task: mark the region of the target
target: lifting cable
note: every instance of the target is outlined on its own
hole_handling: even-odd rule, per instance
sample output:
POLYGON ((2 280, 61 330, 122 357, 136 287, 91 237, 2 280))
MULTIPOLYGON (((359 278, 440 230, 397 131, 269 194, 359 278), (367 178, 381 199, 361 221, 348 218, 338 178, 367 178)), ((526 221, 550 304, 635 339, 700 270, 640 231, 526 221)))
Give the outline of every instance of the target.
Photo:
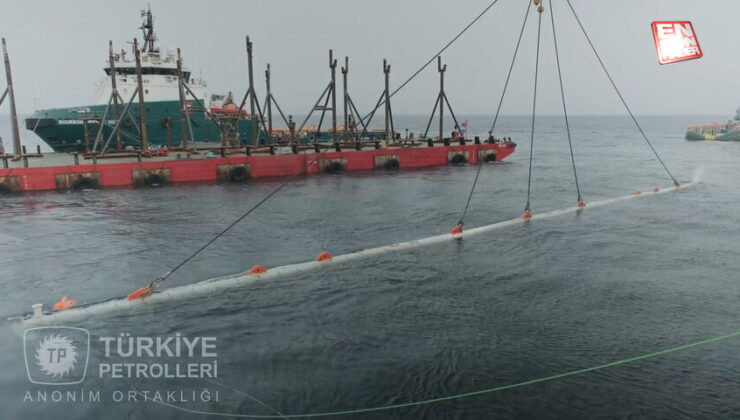
POLYGON ((151 282, 147 287, 143 287, 132 293, 128 298, 135 298, 147 296, 151 294, 153 290, 179 269, 190 261, 214 242, 230 230, 275 195, 295 178, 300 175, 306 172, 308 168, 320 158, 327 151, 332 148, 328 147, 316 155, 313 159, 306 161, 302 169, 289 176, 267 195, 230 224, 171 270, 151 282))
MULTIPOLYGON (((267 201, 290 182, 294 178, 305 171, 307 167, 311 165, 316 159, 323 154, 323 152, 311 161, 308 162, 302 170, 297 172, 286 179, 276 188, 255 205, 253 206, 207 242, 197 250, 164 275, 151 282, 147 289, 149 293, 160 284, 163 282, 176 271, 187 263, 218 239, 267 201)), ((328 148, 324 150, 325 152, 328 148)))
MULTIPOLYGON (((129 299, 134 299, 150 295, 154 289, 168 278, 175 272, 187 263, 235 226, 272 197, 297 176, 302 173, 322 155, 328 148, 318 155, 312 160, 307 162, 302 170, 295 173, 287 178, 276 188, 268 195, 225 228, 171 270, 166 273, 162 276, 152 281, 148 286, 138 289, 129 295, 129 299)), ((390 98, 403 88, 450 46, 483 16, 487 12, 499 1, 494 0, 440 50, 404 82, 387 96, 390 98)), ((386 101, 380 100, 372 111, 362 118, 363 121, 375 112, 386 101)))
POLYGON ((535 125, 537 90, 538 73, 539 65, 540 40, 541 36, 541 18, 544 7, 540 4, 540 0, 533 0, 534 4, 538 5, 537 11, 538 15, 537 45, 536 54, 535 73, 534 82, 533 101, 531 127, 531 133, 528 176, 527 191, 527 199, 523 218, 527 219, 531 219, 530 203, 531 183, 533 152, 534 133, 535 125))
POLYGON ((532 2, 528 1, 528 6, 524 16, 524 18, 512 59, 508 72, 504 87, 501 95, 493 122, 490 130, 489 131, 489 135, 492 135, 496 125, 505 95, 506 94, 510 79, 516 59, 519 49, 525 28, 532 2))
MULTIPOLYGON (((489 136, 492 136, 501 108, 509 83, 510 79, 522 39, 532 2, 528 1, 528 6, 525 13, 518 39, 513 55, 505 83, 497 108, 493 123, 491 128, 489 131, 489 136)), ((461 231, 464 221, 466 215, 480 175, 482 164, 479 158, 477 171, 463 211, 460 218, 457 227, 452 231, 461 231)), ((434 109, 432 113, 434 114, 434 109)))
MULTIPOLYGON (((454 37, 442 48, 404 82, 389 94, 388 98, 392 97, 409 83, 420 73, 449 47, 471 27, 498 2, 498 0, 494 0, 454 37)), ((360 119, 364 121, 380 107, 385 103, 385 99, 383 97, 377 104, 373 110, 360 119)))
POLYGON ((562 75, 559 57, 559 53, 556 35, 554 16, 554 11, 552 7, 552 0, 548 0, 548 4, 550 8, 550 12, 554 45, 555 54, 558 73, 564 116, 567 135, 574 175, 577 194, 578 207, 584 207, 585 203, 583 202, 579 185, 573 149, 566 104, 564 90, 562 75))
POLYGON ((677 187, 679 183, 669 170, 650 141, 627 104, 616 84, 612 78, 585 29, 578 15, 572 5, 570 0, 566 0, 581 30, 588 42, 598 61, 625 108, 647 144, 650 148, 661 165, 672 180, 677 187))

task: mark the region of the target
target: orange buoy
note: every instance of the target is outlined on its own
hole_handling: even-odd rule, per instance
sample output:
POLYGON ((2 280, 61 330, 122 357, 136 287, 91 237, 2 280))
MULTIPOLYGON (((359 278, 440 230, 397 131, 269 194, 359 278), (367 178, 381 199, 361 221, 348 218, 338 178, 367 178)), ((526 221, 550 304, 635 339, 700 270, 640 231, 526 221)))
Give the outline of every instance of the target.
POLYGON ((577 204, 577 206, 579 209, 584 208, 586 207, 586 203, 581 200, 579 200, 577 204))
POLYGON ((127 296, 127 300, 133 300, 140 299, 151 295, 151 288, 149 287, 142 287, 133 292, 127 296))
POLYGON ((677 181, 674 181, 674 185, 676 188, 680 187, 681 184, 677 181))
POLYGON ((463 227, 462 223, 460 223, 454 227, 450 232, 453 236, 454 235, 462 234, 463 232, 462 225, 463 227))
POLYGON ((72 299, 67 299, 64 295, 61 300, 54 305, 54 310, 57 311, 68 309, 76 303, 76 300, 72 299))
POLYGON ((327 261, 331 261, 333 257, 332 256, 330 253, 326 252, 322 252, 316 259, 316 261, 320 262, 327 261))
POLYGON ((653 193, 657 193, 659 192, 659 188, 657 186, 653 188, 652 191, 653 193))
POLYGON ((641 191, 640 190, 636 190, 634 194, 636 195, 640 195, 641 193, 641 191))
POLYGON ((526 209, 523 215, 522 216, 523 219, 531 219, 532 217, 532 215, 529 209, 526 209))
POLYGON ((260 265, 255 265, 249 272, 249 274, 261 274, 266 272, 267 270, 266 268, 260 265))

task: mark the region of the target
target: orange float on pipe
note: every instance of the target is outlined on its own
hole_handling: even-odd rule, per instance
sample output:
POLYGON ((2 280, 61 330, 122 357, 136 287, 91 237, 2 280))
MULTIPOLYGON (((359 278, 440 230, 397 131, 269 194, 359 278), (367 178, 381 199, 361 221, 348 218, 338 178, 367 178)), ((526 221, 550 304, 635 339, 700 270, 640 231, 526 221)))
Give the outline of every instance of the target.
POLYGON ((320 262, 327 261, 331 261, 333 257, 332 256, 330 253, 326 252, 322 252, 316 259, 316 261, 320 262))
POLYGON ((249 274, 261 274, 267 272, 267 269, 264 267, 260 265, 255 265, 249 272, 249 274))
POLYGON ((584 208, 586 207, 586 203, 581 200, 579 200, 577 204, 577 207, 580 208, 584 208))
POLYGON ((659 188, 657 186, 653 188, 652 191, 653 193, 657 193, 659 192, 659 188))
POLYGON ((531 219, 532 217, 532 215, 529 209, 526 209, 523 215, 522 216, 523 219, 531 219))
POLYGON ((143 298, 148 296, 152 293, 150 287, 142 287, 133 292, 127 296, 127 300, 134 300, 143 298))
POLYGON ((461 234, 463 233, 462 224, 460 223, 454 227, 450 232, 453 235, 461 234))
POLYGON ((74 305, 77 301, 73 299, 67 299, 64 295, 61 300, 54 305, 54 309, 55 311, 59 311, 67 309, 74 305))
POLYGON ((638 190, 636 191, 635 191, 634 195, 639 195, 642 193, 640 192, 642 191, 638 190))

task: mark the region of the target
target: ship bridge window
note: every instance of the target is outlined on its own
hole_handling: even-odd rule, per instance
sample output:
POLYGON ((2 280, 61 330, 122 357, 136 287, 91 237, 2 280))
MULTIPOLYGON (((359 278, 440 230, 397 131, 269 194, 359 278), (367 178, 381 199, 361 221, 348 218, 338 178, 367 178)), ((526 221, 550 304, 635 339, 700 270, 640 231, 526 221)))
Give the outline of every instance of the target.
MULTIPOLYGON (((170 68, 152 67, 142 67, 142 75, 162 75, 177 76, 177 69, 170 68)), ((116 68, 115 71, 117 75, 136 75, 136 69, 132 67, 124 67, 122 68, 116 68)), ((188 83, 190 78, 190 72, 183 72, 183 77, 188 83)), ((104 68, 104 70, 109 77, 110 75, 110 68, 104 68)))

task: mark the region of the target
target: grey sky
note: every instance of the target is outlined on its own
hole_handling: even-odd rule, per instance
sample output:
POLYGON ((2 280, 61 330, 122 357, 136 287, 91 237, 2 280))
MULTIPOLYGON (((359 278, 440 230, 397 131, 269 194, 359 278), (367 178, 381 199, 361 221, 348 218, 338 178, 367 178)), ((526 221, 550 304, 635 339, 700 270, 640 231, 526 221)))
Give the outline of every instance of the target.
MULTIPOLYGON (((480 12, 490 1, 399 0, 223 1, 206 2, 150 0, 157 32, 162 48, 182 47, 185 65, 208 80, 211 94, 231 90, 240 98, 247 85, 244 35, 250 35, 255 44, 255 65, 258 94, 264 94, 264 65, 271 62, 274 94, 286 112, 304 115, 328 82, 328 48, 333 48, 340 63, 345 55, 350 55, 350 92, 363 113, 371 107, 382 89, 381 59, 387 58, 392 66, 391 87, 395 88, 480 12)), ((740 104, 738 37, 733 29, 740 14, 740 3, 730 0, 708 1, 682 0, 662 1, 622 0, 618 2, 571 0, 629 104, 637 114, 731 114, 740 104), (692 20, 705 56, 699 60, 659 66, 650 27, 653 20, 692 20)), ((88 105, 94 91, 93 84, 101 78, 109 38, 119 50, 139 34, 139 11, 146 2, 56 1, 7 1, 0 15, 0 34, 8 40, 14 74, 19 112, 26 113, 41 108, 88 105)), ((501 0, 445 53, 447 94, 458 114, 492 114, 495 110, 528 0, 501 0)), ((553 0, 569 110, 575 114, 623 114, 623 109, 584 40, 564 0, 553 0)), ((530 114, 537 17, 532 11, 502 113, 509 114, 530 114)), ((539 114, 558 114, 560 107, 548 6, 543 17, 539 114)), ((436 66, 430 67, 392 100, 395 114, 429 114, 438 89, 436 66)))

